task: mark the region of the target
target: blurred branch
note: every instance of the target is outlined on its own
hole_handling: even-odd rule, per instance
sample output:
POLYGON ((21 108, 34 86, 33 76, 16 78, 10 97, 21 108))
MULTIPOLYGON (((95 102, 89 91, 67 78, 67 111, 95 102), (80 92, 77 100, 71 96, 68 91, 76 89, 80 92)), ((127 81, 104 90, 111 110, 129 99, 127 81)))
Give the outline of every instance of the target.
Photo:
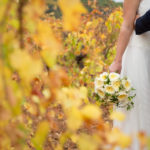
POLYGON ((23 9, 27 1, 28 0, 20 0, 18 6, 18 13, 19 27, 18 33, 19 33, 20 47, 22 50, 24 47, 23 33, 24 32, 23 21, 23 9))

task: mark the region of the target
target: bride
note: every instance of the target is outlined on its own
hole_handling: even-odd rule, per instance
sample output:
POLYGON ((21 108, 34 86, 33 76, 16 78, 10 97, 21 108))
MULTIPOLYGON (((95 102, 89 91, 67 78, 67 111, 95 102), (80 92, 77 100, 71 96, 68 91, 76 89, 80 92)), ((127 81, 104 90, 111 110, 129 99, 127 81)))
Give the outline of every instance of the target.
POLYGON ((119 128, 124 132, 128 134, 132 134, 135 140, 134 140, 132 145, 130 149, 133 150, 140 150, 140 149, 137 138, 137 133, 142 130, 145 134, 150 135, 150 32, 147 32, 141 35, 136 35, 134 29, 134 24, 137 13, 141 16, 145 14, 150 8, 150 0, 124 0, 124 19, 123 23, 121 27, 120 33, 117 46, 117 53, 114 61, 109 68, 110 72, 121 72, 121 76, 126 76, 130 79, 132 83, 134 88, 136 89, 136 93, 137 95, 134 100, 134 108, 133 108, 129 111, 124 110, 120 108, 116 108, 120 111, 124 112, 126 116, 126 120, 125 121, 120 123, 121 122, 114 121, 114 127, 118 127, 119 128))

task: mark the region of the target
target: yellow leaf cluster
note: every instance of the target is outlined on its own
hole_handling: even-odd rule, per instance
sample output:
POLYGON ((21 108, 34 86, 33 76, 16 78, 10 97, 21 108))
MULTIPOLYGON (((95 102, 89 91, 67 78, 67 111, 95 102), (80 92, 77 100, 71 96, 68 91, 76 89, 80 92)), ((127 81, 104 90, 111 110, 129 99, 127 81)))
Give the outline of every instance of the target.
POLYGON ((117 128, 113 128, 109 134, 108 135, 108 139, 109 143, 115 144, 121 147, 122 148, 126 148, 130 146, 132 141, 130 136, 123 133, 118 129, 117 128))
POLYGON ((92 120, 98 120, 102 117, 101 116, 102 113, 100 109, 97 105, 91 104, 86 104, 86 105, 82 107, 82 103, 83 104, 85 99, 87 99, 87 89, 84 87, 80 87, 79 89, 73 88, 64 88, 63 87, 62 92, 58 93, 58 101, 63 105, 65 113, 67 117, 67 124, 69 129, 74 131, 80 128, 82 125, 85 119, 92 120))
POLYGON ((63 105, 65 109, 67 109, 73 106, 77 107, 81 106, 82 103, 84 99, 87 99, 87 89, 84 87, 80 87, 79 89, 73 88, 62 88, 62 91, 58 93, 58 99, 60 103, 62 103, 62 106, 63 105), (62 98, 63 99, 63 103, 62 102, 62 98))

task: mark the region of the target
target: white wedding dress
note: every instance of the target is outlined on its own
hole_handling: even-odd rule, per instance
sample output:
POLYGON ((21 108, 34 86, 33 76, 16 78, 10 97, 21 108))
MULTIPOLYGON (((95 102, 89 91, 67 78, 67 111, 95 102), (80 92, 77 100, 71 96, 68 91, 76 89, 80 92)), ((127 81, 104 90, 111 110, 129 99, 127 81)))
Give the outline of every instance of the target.
MULTIPOLYGON (((140 131, 144 131, 147 135, 150 135, 150 32, 147 32, 141 35, 136 35, 134 31, 133 32, 128 45, 123 56, 122 67, 121 76, 127 76, 131 81, 136 91, 135 91, 137 95, 134 99, 134 108, 133 108, 129 111, 127 111, 122 108, 118 108, 116 109, 125 113, 126 117, 125 121, 123 122, 114 121, 114 127, 117 127, 121 129, 124 133, 131 134, 134 138, 133 143, 130 149, 133 150, 140 150, 136 134, 140 131)), ((138 12, 139 12, 140 16, 142 16, 146 11, 150 9, 150 0, 141 0, 141 1, 138 12)), ((118 150, 120 150, 119 147, 118 150)))

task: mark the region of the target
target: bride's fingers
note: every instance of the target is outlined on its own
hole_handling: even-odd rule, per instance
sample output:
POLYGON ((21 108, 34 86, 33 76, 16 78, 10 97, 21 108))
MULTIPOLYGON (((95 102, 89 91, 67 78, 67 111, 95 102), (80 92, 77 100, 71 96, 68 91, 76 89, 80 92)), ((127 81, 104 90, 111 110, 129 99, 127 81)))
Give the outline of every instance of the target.
POLYGON ((109 68, 109 72, 115 72, 116 71, 113 66, 110 66, 109 68))
POLYGON ((121 68, 114 68, 110 66, 109 68, 109 72, 115 72, 120 74, 121 72, 121 68))
POLYGON ((119 70, 117 71, 115 72, 119 74, 121 73, 121 70, 119 70))
POLYGON ((112 69, 111 65, 109 68, 109 72, 113 72, 112 69))
POLYGON ((120 74, 121 72, 121 68, 118 68, 120 69, 116 72, 120 74))

